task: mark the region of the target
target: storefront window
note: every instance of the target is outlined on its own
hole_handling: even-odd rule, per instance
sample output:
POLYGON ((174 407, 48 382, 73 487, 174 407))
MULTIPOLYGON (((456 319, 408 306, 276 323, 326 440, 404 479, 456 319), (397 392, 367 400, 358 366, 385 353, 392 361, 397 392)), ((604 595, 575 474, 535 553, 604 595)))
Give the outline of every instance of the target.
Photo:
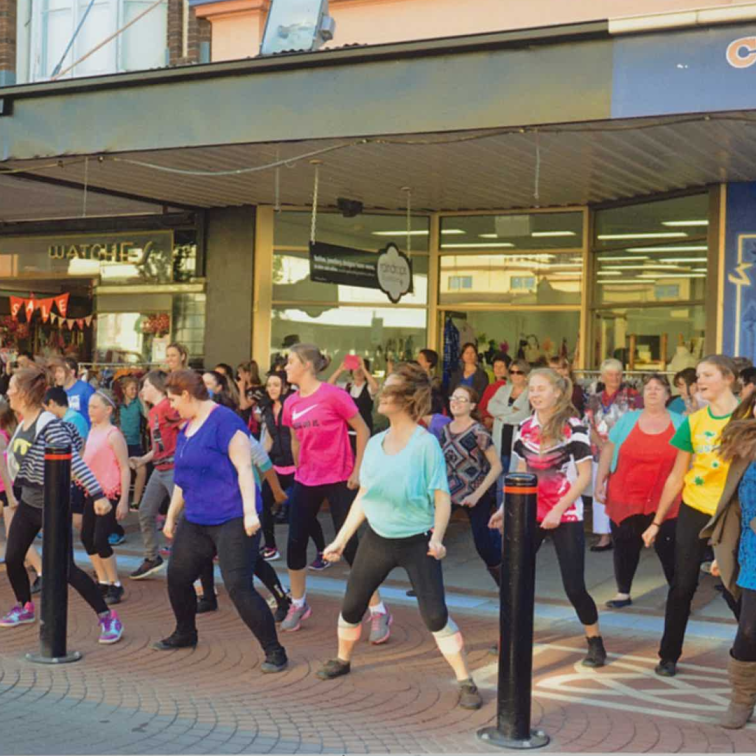
MULTIPOLYGON (((299 212, 282 212, 275 215, 273 267, 273 292, 271 360, 281 359, 296 342, 316 343, 331 356, 335 368, 347 354, 354 353, 370 359, 372 370, 380 375, 385 369, 387 359, 414 359, 418 350, 426 346, 429 260, 428 250, 430 225, 427 217, 417 216, 412 219, 412 243, 413 291, 403 296, 398 304, 392 304, 385 292, 377 288, 311 281, 309 247, 311 214, 299 212)), ((319 213, 317 220, 317 241, 362 251, 377 252, 392 242, 407 253, 406 220, 405 216, 364 214, 351 218, 329 213, 319 213)))
POLYGON ((498 352, 504 352, 513 358, 522 357, 532 364, 545 363, 549 357, 565 354, 572 359, 578 346, 580 322, 580 311, 476 311, 448 311, 443 314, 443 333, 445 341, 452 339, 461 345, 467 342, 476 343, 487 364, 491 366, 493 356, 498 352))
POLYGON ((680 366, 685 368, 693 361, 703 356, 705 328, 705 310, 703 305, 614 309, 597 311, 594 334, 596 339, 595 364, 609 357, 616 357, 629 367, 639 370, 675 369, 675 358, 689 357, 689 362, 680 366), (636 351, 631 361, 631 345, 636 351))
MULTIPOLYGON (((352 218, 346 218, 339 214, 329 213, 319 213, 317 217, 316 230, 316 239, 321 242, 370 251, 378 251, 392 241, 403 251, 407 251, 407 224, 405 216, 392 215, 361 214, 352 218)), ((311 226, 311 214, 302 212, 285 212, 276 214, 274 242, 275 247, 300 247, 306 252, 310 240, 311 226)), ((411 247, 413 252, 427 252, 429 241, 429 218, 415 215, 412 219, 411 247)))
POLYGON ((427 311, 422 308, 408 308, 399 306, 365 307, 334 306, 329 307, 304 305, 299 308, 291 306, 274 306, 272 324, 271 365, 282 358, 295 343, 304 342, 317 344, 330 355, 334 367, 342 362, 346 354, 355 353, 370 359, 372 371, 379 374, 385 371, 387 359, 414 359, 418 350, 426 346, 427 311))
POLYGON ((443 217, 441 224, 441 251, 486 249, 491 250, 505 250, 578 249, 583 247, 583 212, 563 212, 559 213, 542 213, 443 217))
POLYGON ((527 254, 473 254, 443 255, 441 259, 440 284, 440 303, 445 305, 469 302, 532 305, 580 304, 581 298, 583 271, 582 255, 578 253, 553 253, 542 252, 527 254))
POLYGON ((594 261, 594 320, 592 361, 597 365, 608 356, 618 356, 630 367, 637 369, 659 369, 668 367, 679 349, 698 355, 703 348, 704 328, 704 300, 707 295, 709 198, 707 193, 668 200, 630 205, 598 211, 595 216, 594 261))

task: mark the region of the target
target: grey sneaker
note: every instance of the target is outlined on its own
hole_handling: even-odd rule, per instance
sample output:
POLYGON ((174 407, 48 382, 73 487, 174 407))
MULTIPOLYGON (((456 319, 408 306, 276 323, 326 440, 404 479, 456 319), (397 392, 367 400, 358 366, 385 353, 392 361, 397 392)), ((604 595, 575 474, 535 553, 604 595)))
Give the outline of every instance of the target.
POLYGON ((374 645, 378 645, 384 643, 389 640, 391 634, 390 627, 393 621, 392 615, 388 611, 384 613, 371 616, 371 629, 369 637, 369 642, 374 645))
POLYGON ((469 710, 476 710, 481 708, 482 704, 482 699, 478 690, 472 679, 460 682, 458 704, 461 708, 469 710))
POLYGON ((294 632, 299 630, 303 621, 309 618, 312 612, 310 607, 306 602, 299 608, 292 602, 287 613, 285 618, 281 624, 281 630, 287 632, 294 632))

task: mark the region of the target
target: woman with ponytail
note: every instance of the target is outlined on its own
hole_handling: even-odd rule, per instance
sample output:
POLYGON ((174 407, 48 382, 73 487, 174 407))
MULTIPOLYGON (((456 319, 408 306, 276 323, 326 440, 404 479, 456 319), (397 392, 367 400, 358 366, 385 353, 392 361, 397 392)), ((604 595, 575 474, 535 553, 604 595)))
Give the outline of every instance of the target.
MULTIPOLYGON (((600 667, 605 664, 606 654, 600 634, 596 604, 586 589, 584 572, 585 548, 582 494, 592 479, 592 455, 588 430, 577 417, 577 412, 572 403, 573 388, 570 379, 558 375, 551 367, 532 371, 529 380, 529 398, 534 410, 532 416, 521 424, 516 437, 513 450, 517 464, 517 471, 534 473, 538 479, 538 490, 536 547, 539 548, 546 536, 550 535, 554 544, 564 587, 568 597, 585 629, 589 652, 581 664, 590 667, 600 667)), ((491 519, 490 527, 503 528, 503 505, 491 519)))
POLYGON ((90 398, 88 408, 91 425, 83 455, 84 462, 89 466, 111 504, 109 510, 103 514, 96 512, 94 498, 85 495, 84 501, 81 532, 82 543, 95 569, 102 593, 107 604, 117 604, 122 600, 124 589, 118 577, 116 558, 108 537, 114 532, 117 523, 129 514, 128 500, 131 474, 127 443, 121 431, 113 422, 117 413, 117 406, 111 394, 103 389, 99 389, 90 398))
MULTIPOLYGON (((48 384, 46 372, 37 365, 16 372, 11 380, 7 395, 11 408, 22 418, 11 439, 8 451, 8 479, 3 481, 10 492, 14 484, 20 491, 20 501, 11 503, 16 510, 8 537, 6 553, 6 570, 18 604, 0 619, 0 627, 11 627, 35 622, 35 608, 32 600, 28 574, 24 566, 24 559, 28 549, 43 526, 45 451, 47 446, 59 448, 69 447, 72 451, 72 477, 83 486, 92 500, 94 512, 101 516, 107 515, 112 507, 96 478, 79 454, 82 444, 80 438, 71 425, 59 420, 51 413, 44 410, 43 403, 48 384)), ((68 582, 96 612, 100 626, 99 643, 110 644, 120 641, 124 627, 115 611, 109 610, 102 593, 88 575, 74 563, 72 544, 69 553, 68 582)), ((6 475, 5 466, 0 466, 1 474, 6 475)))
MULTIPOLYGON (((699 584, 700 566, 709 540, 700 534, 716 510, 724 490, 730 464, 718 453, 722 434, 739 403, 732 390, 736 381, 737 369, 732 359, 724 355, 711 355, 697 365, 698 386, 701 397, 708 405, 686 417, 669 443, 678 450, 676 460, 663 489, 655 517, 642 536, 647 548, 655 544, 668 513, 681 493, 682 497, 676 524, 674 574, 667 598, 664 631, 659 650, 660 661, 654 672, 663 677, 675 677, 678 659, 681 655, 692 602, 699 584)), ((738 609, 728 592, 722 594, 734 613, 738 609)))
POLYGON ((405 569, 418 599, 420 613, 444 657, 453 669, 459 685, 459 706, 468 709, 480 709, 481 698, 469 672, 461 633, 449 614, 445 601, 441 560, 447 555, 443 540, 452 511, 444 458, 434 437, 417 424, 431 409, 431 380, 419 365, 404 364, 397 367, 387 380, 380 396, 378 411, 390 420, 390 429, 374 437, 368 442, 360 477, 360 490, 345 522, 324 554, 326 559, 337 562, 362 523, 367 521, 367 533, 360 543, 350 573, 338 625, 338 657, 325 664, 317 675, 325 681, 350 673, 352 654, 360 636, 362 619, 371 597, 392 570, 398 567, 405 569))
MULTIPOLYGON (((291 440, 295 467, 295 484, 291 498, 287 552, 287 563, 290 580, 292 605, 281 629, 290 632, 299 630, 302 622, 312 614, 306 600, 306 569, 307 546, 313 523, 324 500, 328 500, 335 529, 339 531, 343 526, 359 486, 361 463, 370 433, 354 401, 345 390, 319 380, 316 376, 328 367, 330 360, 322 354, 317 346, 310 344, 298 344, 292 347, 286 366, 288 383, 299 387, 284 403, 282 424, 293 429, 291 440), (349 439, 348 428, 356 431, 356 460, 349 439)), ((391 617, 376 592, 371 600, 372 629, 370 639, 375 645, 389 639, 391 617)), ((349 565, 353 563, 357 548, 356 531, 344 546, 343 554, 349 565)))

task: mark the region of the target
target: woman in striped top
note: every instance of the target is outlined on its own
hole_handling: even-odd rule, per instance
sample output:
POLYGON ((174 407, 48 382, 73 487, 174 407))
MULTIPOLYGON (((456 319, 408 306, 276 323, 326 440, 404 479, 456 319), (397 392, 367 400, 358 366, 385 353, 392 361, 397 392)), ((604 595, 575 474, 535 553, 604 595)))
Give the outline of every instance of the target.
MULTIPOLYGON (((70 447, 72 451, 72 474, 94 500, 94 509, 97 514, 106 515, 111 507, 95 477, 79 455, 81 441, 69 426, 44 410, 43 401, 47 385, 47 375, 41 367, 34 366, 14 374, 9 387, 8 398, 12 409, 23 418, 10 441, 8 455, 9 476, 4 465, 0 467, 0 474, 7 478, 4 482, 9 491, 14 483, 20 489, 21 494, 9 533, 6 554, 7 573, 18 603, 0 621, 0 627, 12 627, 35 622, 35 608, 32 602, 28 575, 24 566, 24 557, 43 525, 45 447, 70 447)), ((122 637, 123 627, 116 612, 110 610, 96 585, 87 574, 75 565, 72 545, 69 557, 68 581, 97 614, 100 626, 99 643, 116 643, 122 637)))

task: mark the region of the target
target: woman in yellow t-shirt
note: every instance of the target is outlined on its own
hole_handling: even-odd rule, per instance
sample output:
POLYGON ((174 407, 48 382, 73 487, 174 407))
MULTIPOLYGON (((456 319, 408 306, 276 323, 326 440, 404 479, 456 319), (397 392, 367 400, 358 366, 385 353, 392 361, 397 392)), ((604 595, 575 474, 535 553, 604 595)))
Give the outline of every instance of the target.
POLYGON ((664 487, 655 519, 642 536, 647 548, 653 544, 669 508, 682 490, 682 501, 676 526, 674 575, 669 591, 666 607, 664 632, 659 651, 660 661, 655 670, 658 675, 672 678, 676 673, 676 665, 681 653, 692 601, 698 586, 700 565, 708 540, 700 538, 700 532, 714 513, 723 491, 729 466, 719 455, 719 446, 722 432, 739 402, 732 391, 737 373, 733 359, 723 355, 705 357, 697 366, 698 385, 701 397, 708 405, 686 417, 670 442, 678 451, 675 465, 664 487))

